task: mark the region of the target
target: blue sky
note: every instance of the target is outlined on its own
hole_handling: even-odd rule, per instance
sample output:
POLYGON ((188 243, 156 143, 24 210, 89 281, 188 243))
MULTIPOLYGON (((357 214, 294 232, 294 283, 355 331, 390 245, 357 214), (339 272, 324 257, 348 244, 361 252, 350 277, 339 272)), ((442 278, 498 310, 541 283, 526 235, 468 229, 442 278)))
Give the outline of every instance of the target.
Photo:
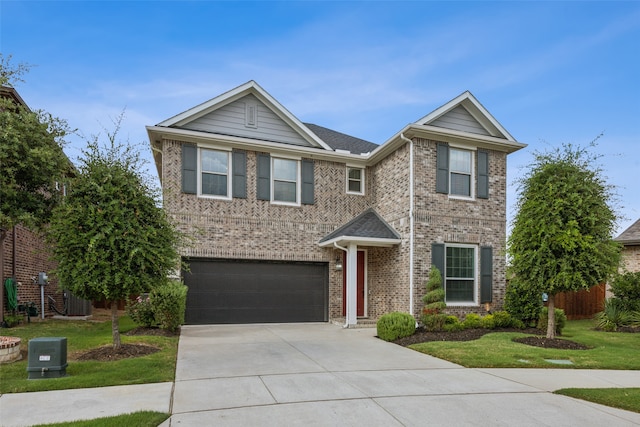
MULTIPOLYGON (((126 117, 120 137, 134 143, 148 144, 145 128, 253 79, 300 119, 381 144, 399 130, 468 89, 517 140, 529 146, 508 157, 509 219, 516 199, 515 180, 531 160, 533 153, 568 143, 585 145, 604 132, 597 149, 608 182, 618 187, 620 220, 618 234, 640 217, 640 192, 637 179, 640 161, 640 2, 516 2, 356 1, 352 2, 108 1, 0 1, 0 52, 34 66, 17 88, 30 107, 44 110, 65 119, 87 137, 112 128, 112 120, 124 110, 126 117)), ((66 152, 73 160, 79 155, 82 138, 70 137, 66 152)))

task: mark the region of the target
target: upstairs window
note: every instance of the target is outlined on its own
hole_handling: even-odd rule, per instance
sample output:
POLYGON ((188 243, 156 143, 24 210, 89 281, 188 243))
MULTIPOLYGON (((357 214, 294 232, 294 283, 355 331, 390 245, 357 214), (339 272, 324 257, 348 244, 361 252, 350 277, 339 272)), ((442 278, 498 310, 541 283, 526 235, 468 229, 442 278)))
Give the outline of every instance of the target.
POLYGON ((364 170, 361 168, 347 167, 347 193, 360 195, 364 194, 364 170))
POLYGON ((445 143, 437 143, 436 170, 436 192, 450 195, 450 196, 459 198, 472 199, 476 197, 482 199, 489 199, 489 152, 484 150, 477 150, 477 151, 451 147, 445 143))
POLYGON ((229 176, 230 164, 230 152, 208 149, 200 149, 200 194, 203 196, 210 196, 215 197, 228 198, 230 193, 230 181, 229 176))
POLYGON ((277 202, 299 204, 299 166, 299 162, 297 160, 293 160, 277 158, 273 158, 273 173, 272 180, 273 196, 272 201, 277 202))
POLYGON ((451 195, 465 197, 472 197, 471 191, 472 187, 472 151, 451 148, 449 153, 450 157, 449 167, 450 175, 450 185, 449 194, 451 195))
POLYGON ((269 201, 275 204, 282 204, 296 206, 314 204, 314 160, 306 159, 297 160, 273 157, 265 153, 257 153, 257 199, 269 201))

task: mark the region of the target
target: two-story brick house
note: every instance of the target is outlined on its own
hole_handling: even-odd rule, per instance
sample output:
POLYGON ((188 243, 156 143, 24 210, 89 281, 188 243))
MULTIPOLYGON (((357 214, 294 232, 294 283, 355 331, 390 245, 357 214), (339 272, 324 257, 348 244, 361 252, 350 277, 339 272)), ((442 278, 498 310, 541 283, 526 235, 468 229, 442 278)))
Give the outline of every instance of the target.
POLYGON ((514 139, 468 91, 377 145, 319 126, 301 122, 255 82, 251 81, 147 129, 163 190, 164 206, 179 228, 194 239, 182 252, 190 268, 182 274, 188 289, 186 323, 230 323, 324 321, 345 318, 345 325, 355 325, 360 317, 376 318, 390 311, 408 312, 420 317, 424 284, 432 264, 442 271, 449 313, 481 312, 502 307, 505 288, 506 180, 507 155, 525 146, 514 139))

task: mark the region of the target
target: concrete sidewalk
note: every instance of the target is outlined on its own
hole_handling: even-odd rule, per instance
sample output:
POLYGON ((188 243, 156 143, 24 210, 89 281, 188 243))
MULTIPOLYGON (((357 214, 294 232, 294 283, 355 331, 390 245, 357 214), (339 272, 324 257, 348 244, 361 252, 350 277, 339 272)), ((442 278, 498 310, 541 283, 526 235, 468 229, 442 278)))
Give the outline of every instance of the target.
POLYGON ((168 383, 32 393, 8 394, 0 396, 0 426, 12 427, 77 419, 88 419, 142 410, 151 410, 173 413, 163 426, 221 425, 242 426, 257 424, 270 426, 291 425, 401 426, 434 425, 615 426, 640 425, 640 414, 615 409, 552 394, 548 391, 569 387, 604 388, 615 387, 640 387, 640 371, 615 371, 560 369, 469 369, 379 340, 374 337, 375 329, 345 329, 329 324, 288 324, 284 325, 224 325, 183 327, 180 340, 175 384, 168 383))

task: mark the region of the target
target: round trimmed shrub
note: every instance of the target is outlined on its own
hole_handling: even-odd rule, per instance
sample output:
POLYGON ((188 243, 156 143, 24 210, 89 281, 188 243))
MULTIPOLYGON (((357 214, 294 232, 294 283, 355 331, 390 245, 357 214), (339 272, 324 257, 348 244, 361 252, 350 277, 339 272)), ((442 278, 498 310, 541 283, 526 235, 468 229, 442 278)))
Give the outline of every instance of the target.
POLYGON ((387 313, 380 317, 377 323, 377 334, 379 338, 387 341, 391 341, 412 335, 415 331, 415 320, 412 314, 400 312, 393 312, 391 313, 387 313))

